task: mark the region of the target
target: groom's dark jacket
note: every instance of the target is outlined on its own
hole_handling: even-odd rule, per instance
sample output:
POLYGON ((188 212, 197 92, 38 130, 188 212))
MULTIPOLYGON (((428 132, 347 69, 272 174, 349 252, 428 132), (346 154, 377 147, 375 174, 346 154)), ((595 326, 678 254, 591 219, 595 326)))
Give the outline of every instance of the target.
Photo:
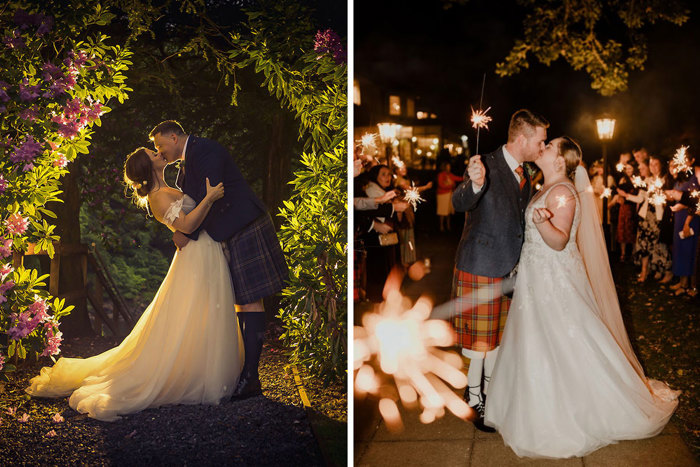
POLYGON ((234 235, 266 212, 264 204, 259 200, 243 177, 234 160, 226 148, 215 141, 189 134, 185 151, 184 172, 184 179, 180 183, 182 190, 199 204, 206 195, 206 178, 209 178, 211 186, 224 182, 224 197, 214 203, 205 220, 195 232, 186 236, 196 241, 201 229, 206 230, 210 237, 216 241, 223 241, 234 235))
POLYGON ((495 278, 505 276, 511 272, 518 262, 524 238, 524 213, 531 195, 530 179, 526 169, 524 173, 526 180, 524 188, 520 190, 519 183, 507 163, 502 148, 480 157, 486 169, 486 180, 479 193, 474 193, 472 182, 465 170, 464 180, 455 190, 452 197, 453 205, 456 211, 467 211, 466 220, 456 256, 456 269, 476 275, 495 278))

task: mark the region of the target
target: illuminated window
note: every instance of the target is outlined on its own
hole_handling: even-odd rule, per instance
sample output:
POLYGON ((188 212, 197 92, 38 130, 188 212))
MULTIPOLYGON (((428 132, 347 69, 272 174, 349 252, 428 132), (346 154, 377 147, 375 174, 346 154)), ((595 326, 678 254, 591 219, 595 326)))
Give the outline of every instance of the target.
POLYGON ((359 81, 358 80, 354 80, 353 85, 353 101, 354 105, 356 105, 360 106, 361 104, 361 97, 359 81))
POLYGON ((392 115, 401 115, 401 111, 400 96, 397 96, 393 95, 389 97, 389 114, 392 115))

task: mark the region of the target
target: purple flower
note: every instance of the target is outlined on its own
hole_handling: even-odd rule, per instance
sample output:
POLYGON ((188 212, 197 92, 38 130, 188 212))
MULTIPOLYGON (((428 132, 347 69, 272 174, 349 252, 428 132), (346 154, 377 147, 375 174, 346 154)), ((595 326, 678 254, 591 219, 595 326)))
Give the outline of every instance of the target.
POLYGON ((38 117, 38 108, 36 105, 32 105, 31 107, 24 110, 19 114, 20 118, 31 122, 37 119, 38 117))
POLYGON ((31 101, 39 97, 40 85, 29 86, 26 77, 21 85, 20 83, 20 89, 19 96, 22 101, 31 101))
POLYGON ((49 16, 44 16, 41 23, 38 28, 36 32, 37 36, 41 37, 50 31, 53 25, 53 18, 49 16))
POLYGON ((324 31, 317 31, 314 44, 314 50, 322 54, 329 53, 333 55, 335 61, 338 64, 346 60, 346 55, 343 49, 340 37, 332 29, 328 29, 324 31))
POLYGON ((29 135, 26 140, 19 148, 15 147, 13 152, 10 156, 10 160, 14 163, 18 163, 23 162, 28 163, 32 163, 35 157, 42 152, 42 144, 35 141, 32 135, 29 135))
POLYGON ((5 36, 3 40, 4 44, 9 48, 20 48, 25 46, 24 40, 20 34, 19 30, 14 30, 11 36, 9 35, 5 36))
POLYGON ((20 314, 12 313, 10 316, 15 324, 15 325, 9 328, 7 332, 10 339, 15 340, 19 340, 24 338, 36 329, 36 324, 33 323, 29 313, 24 312, 20 314))
POLYGON ((26 10, 20 8, 16 10, 14 15, 13 20, 18 26, 25 28, 34 23, 34 15, 30 15, 26 10))
POLYGON ((3 81, 0 81, 0 102, 7 102, 11 99, 10 98, 6 91, 10 88, 10 85, 3 81))

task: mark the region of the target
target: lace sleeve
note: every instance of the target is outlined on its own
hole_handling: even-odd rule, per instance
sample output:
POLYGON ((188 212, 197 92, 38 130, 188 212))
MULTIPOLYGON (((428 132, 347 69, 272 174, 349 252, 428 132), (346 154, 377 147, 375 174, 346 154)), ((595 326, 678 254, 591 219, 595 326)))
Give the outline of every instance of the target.
POLYGON ((171 203, 164 216, 163 219, 166 225, 172 228, 172 223, 178 218, 183 206, 184 197, 183 197, 171 203))

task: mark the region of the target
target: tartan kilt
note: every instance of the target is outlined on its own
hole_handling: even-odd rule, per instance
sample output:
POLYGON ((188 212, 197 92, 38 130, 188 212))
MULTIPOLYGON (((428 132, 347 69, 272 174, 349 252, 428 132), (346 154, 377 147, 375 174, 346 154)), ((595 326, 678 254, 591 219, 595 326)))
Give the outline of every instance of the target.
POLYGON ((484 352, 492 350, 499 346, 502 336, 506 321, 511 299, 502 294, 501 286, 502 278, 492 278, 474 275, 455 268, 453 276, 452 294, 455 306, 455 312, 453 320, 454 327, 457 334, 457 346, 476 352, 484 352))
POLYGON ((228 262, 233 284, 235 304, 242 305, 252 303, 268 296, 276 294, 282 290, 288 277, 288 268, 270 214, 265 213, 243 229, 224 242, 229 251, 229 257, 228 262))

